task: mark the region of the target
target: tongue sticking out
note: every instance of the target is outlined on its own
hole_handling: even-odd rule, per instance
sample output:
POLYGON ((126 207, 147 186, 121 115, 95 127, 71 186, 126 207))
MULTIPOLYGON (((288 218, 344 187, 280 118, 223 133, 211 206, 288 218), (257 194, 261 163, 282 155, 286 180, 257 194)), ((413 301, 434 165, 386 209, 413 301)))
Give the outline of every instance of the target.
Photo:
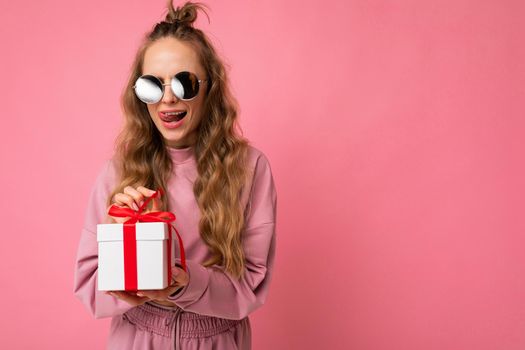
POLYGON ((179 121, 185 117, 187 113, 186 111, 181 114, 177 115, 171 115, 166 118, 167 121, 171 122, 175 121, 179 121))

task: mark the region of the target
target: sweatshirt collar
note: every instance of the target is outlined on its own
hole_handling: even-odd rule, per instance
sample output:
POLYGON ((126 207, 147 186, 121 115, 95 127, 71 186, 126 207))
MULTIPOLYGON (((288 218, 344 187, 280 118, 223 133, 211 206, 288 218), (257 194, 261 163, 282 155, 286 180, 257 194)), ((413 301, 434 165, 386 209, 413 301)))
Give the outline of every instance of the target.
POLYGON ((188 161, 192 158, 194 157, 194 148, 193 146, 189 146, 184 148, 176 148, 168 146, 166 146, 167 149, 173 162, 173 163, 178 164, 184 163, 188 161))

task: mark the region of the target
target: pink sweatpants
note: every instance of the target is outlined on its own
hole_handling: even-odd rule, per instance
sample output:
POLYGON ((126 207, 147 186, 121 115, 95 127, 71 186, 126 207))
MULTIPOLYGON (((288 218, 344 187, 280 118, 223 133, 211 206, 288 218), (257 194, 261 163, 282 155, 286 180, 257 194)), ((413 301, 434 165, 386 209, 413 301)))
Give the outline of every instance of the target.
POLYGON ((107 346, 107 350, 130 350, 134 349, 141 350, 153 349, 198 350, 251 350, 251 326, 248 316, 241 320, 234 320, 212 317, 184 311, 178 307, 166 307, 162 305, 147 303, 133 308, 121 315, 113 316, 107 346))

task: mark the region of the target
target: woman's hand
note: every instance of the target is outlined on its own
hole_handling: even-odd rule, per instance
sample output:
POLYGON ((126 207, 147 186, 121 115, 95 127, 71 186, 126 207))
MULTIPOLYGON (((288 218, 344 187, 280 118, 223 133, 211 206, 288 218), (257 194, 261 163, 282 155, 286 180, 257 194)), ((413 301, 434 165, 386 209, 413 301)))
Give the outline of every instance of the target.
POLYGON ((187 273, 182 269, 176 266, 172 267, 172 284, 166 288, 161 290, 141 290, 137 291, 137 297, 145 297, 151 300, 165 302, 163 301, 168 301, 167 297, 175 292, 179 289, 185 287, 189 282, 189 277, 187 273))
MULTIPOLYGON (((117 193, 113 196, 112 200, 112 204, 108 207, 106 212, 108 213, 111 206, 114 204, 120 207, 126 207, 138 211, 139 207, 143 204, 145 198, 149 197, 155 193, 155 191, 141 186, 134 188, 131 186, 127 186, 123 189, 124 193, 117 193)), ((153 211, 160 211, 160 199, 157 197, 152 199, 153 206, 152 210, 147 210, 147 209, 143 211, 144 214, 153 211)), ((113 217, 108 215, 111 220, 116 223, 123 223, 129 219, 129 217, 113 217)))
POLYGON ((150 300, 150 298, 146 297, 137 296, 136 293, 132 292, 122 291, 107 291, 106 293, 117 298, 122 300, 134 306, 136 306, 141 305, 150 300))

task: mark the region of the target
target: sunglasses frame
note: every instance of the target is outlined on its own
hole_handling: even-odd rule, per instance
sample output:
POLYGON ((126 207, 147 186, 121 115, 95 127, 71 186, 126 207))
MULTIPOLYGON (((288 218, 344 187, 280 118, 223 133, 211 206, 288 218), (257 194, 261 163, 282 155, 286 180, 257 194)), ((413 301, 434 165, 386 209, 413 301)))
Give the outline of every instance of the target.
POLYGON ((165 86, 169 85, 170 86, 172 85, 172 81, 178 74, 185 73, 193 74, 197 79, 198 86, 197 87, 198 91, 196 95, 189 99, 187 99, 179 98, 172 89, 172 92, 175 96, 178 99, 182 101, 190 101, 196 98, 200 92, 201 90, 201 83, 206 81, 207 83, 208 79, 198 79, 198 75, 194 73, 189 71, 182 71, 177 73, 170 78, 170 83, 163 83, 163 81, 159 78, 151 74, 146 74, 142 75, 136 80, 137 82, 140 78, 147 77, 151 77, 155 79, 159 82, 162 87, 162 94, 158 102, 149 103, 142 101, 138 96, 136 92, 136 81, 135 83, 132 88, 135 90, 135 94, 140 101, 147 104, 154 104, 160 102, 164 96, 165 92, 165 86))

